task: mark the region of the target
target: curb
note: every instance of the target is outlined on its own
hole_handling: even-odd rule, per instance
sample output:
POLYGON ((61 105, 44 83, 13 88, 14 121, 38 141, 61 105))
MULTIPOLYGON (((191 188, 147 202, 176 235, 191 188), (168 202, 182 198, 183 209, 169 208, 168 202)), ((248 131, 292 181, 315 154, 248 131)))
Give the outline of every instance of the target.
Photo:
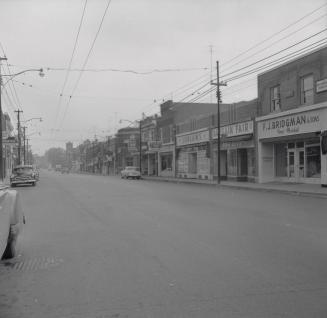
POLYGON ((240 190, 258 191, 263 192, 272 192, 284 194, 300 196, 313 197, 324 199, 327 199, 327 194, 321 193, 317 193, 305 191, 292 190, 271 188, 267 188, 263 187, 264 188, 256 187, 250 187, 228 184, 220 184, 220 185, 213 183, 206 183, 187 181, 177 179, 159 179, 149 178, 143 177, 142 179, 147 181, 168 182, 179 184, 201 185, 218 187, 225 188, 232 188, 240 190))

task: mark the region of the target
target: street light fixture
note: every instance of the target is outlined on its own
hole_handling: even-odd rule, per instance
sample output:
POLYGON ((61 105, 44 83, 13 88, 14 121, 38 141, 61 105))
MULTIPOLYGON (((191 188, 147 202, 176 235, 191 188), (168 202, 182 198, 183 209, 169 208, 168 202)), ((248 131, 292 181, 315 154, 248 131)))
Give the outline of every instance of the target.
POLYGON ((3 157, 3 150, 2 129, 2 114, 1 93, 1 87, 4 86, 15 77, 24 73, 29 72, 35 72, 35 71, 39 72, 39 77, 43 77, 45 76, 44 72, 42 68, 38 69, 30 69, 24 70, 14 74, 1 74, 1 63, 2 61, 6 61, 8 59, 5 57, 0 57, 0 180, 3 181, 4 174, 3 157), (3 82, 3 77, 9 77, 9 78, 4 84, 3 82))

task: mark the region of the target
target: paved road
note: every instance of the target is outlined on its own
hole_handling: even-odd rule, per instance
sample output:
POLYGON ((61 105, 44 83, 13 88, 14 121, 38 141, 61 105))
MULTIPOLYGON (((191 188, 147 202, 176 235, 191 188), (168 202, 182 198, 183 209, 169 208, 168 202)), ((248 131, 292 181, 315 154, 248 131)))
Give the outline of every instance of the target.
POLYGON ((20 188, 28 223, 19 244, 20 255, 13 261, 0 265, 0 318, 57 318, 134 317, 139 318, 160 317, 247 317, 251 318, 282 317, 307 318, 327 316, 327 199, 322 199, 251 191, 220 189, 208 186, 163 183, 150 181, 123 180, 113 177, 77 175, 63 175, 52 172, 43 172, 38 186, 20 188))

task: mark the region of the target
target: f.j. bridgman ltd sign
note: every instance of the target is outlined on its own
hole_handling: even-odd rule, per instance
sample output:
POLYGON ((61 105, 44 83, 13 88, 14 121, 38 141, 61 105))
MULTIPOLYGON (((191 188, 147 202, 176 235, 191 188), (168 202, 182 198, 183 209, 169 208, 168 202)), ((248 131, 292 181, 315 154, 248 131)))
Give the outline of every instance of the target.
POLYGON ((312 111, 310 112, 302 113, 263 121, 259 121, 258 126, 258 138, 270 138, 274 137, 313 132, 321 130, 321 117, 319 111, 312 111))

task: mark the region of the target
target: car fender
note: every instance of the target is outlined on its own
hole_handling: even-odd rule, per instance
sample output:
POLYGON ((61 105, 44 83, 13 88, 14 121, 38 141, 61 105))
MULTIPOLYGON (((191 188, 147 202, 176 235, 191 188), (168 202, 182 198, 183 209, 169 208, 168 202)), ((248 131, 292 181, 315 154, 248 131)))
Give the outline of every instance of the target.
POLYGON ((6 248, 8 240, 8 238, 10 230, 11 212, 10 210, 6 208, 5 200, 6 196, 5 190, 0 189, 0 260, 6 248))
POLYGON ((11 235, 13 236, 9 239, 16 239, 22 229, 23 223, 25 223, 25 218, 23 212, 22 205, 19 193, 15 190, 10 190, 6 189, 4 193, 0 195, 0 201, 1 211, 6 211, 6 214, 9 214, 10 220, 9 218, 10 226, 12 231, 11 235))

